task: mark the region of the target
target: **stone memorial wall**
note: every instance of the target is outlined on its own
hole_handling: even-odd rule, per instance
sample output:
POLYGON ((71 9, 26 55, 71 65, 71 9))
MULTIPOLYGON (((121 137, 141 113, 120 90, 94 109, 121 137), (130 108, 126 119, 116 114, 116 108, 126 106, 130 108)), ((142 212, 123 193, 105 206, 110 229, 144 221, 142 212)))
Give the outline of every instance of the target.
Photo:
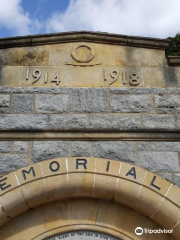
MULTIPOLYGON (((103 33, 81 32, 29 36, 13 38, 0 39, 0 177, 0 188, 2 192, 5 187, 5 175, 26 167, 27 173, 33 164, 37 164, 50 159, 67 158, 74 157, 74 159, 90 157, 89 159, 104 158, 131 164, 130 166, 141 167, 168 180, 171 185, 180 185, 180 69, 179 58, 173 58, 165 59, 165 50, 169 44, 169 40, 126 36, 103 33)), ((47 239, 60 239, 57 231, 56 237, 47 239)), ((4 240, 12 239, 5 236, 4 240)), ((172 235, 178 239, 178 234, 172 235)), ((178 220, 174 225, 179 224, 178 220)))

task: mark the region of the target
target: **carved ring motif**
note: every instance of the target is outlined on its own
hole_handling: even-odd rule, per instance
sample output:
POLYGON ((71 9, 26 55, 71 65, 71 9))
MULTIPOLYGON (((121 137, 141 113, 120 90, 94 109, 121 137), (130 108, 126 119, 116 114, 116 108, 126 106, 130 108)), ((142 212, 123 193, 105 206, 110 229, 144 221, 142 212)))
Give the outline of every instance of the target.
POLYGON ((84 44, 80 44, 80 45, 75 46, 71 54, 72 58, 76 61, 82 63, 86 63, 92 61, 94 57, 94 51, 93 47, 89 46, 91 45, 84 44), (90 54, 88 55, 87 55, 86 59, 80 59, 76 54, 77 49, 82 47, 85 47, 89 49, 90 50, 90 54))

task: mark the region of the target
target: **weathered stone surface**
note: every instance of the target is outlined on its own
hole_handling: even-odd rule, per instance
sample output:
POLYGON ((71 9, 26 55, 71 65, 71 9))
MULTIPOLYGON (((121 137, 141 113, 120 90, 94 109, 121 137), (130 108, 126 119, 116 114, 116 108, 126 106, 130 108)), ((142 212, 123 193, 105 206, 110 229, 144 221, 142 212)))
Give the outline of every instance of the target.
POLYGON ((24 114, 2 114, 0 117, 0 129, 12 129, 16 130, 20 129, 24 130, 33 129, 43 129, 47 128, 47 123, 48 117, 45 115, 24 114))
POLYGON ((0 114, 10 113, 10 108, 0 108, 0 114))
POLYGON ((167 88, 166 91, 166 93, 171 94, 180 94, 180 89, 178 88, 167 88))
POLYGON ((19 155, 15 154, 2 154, 4 155, 0 155, 0 174, 5 174, 13 171, 17 169, 22 168, 27 166, 27 155, 23 154, 19 155))
POLYGON ((141 128, 141 118, 140 116, 130 115, 132 116, 124 115, 115 115, 100 114, 95 114, 97 115, 92 115, 90 118, 90 126, 94 129, 136 129, 141 128))
POLYGON ((10 95, 0 95, 0 108, 7 107, 9 107, 10 101, 10 95))
POLYGON ((23 93, 25 88, 23 87, 0 87, 0 93, 23 93))
POLYGON ((0 141, 0 153, 6 153, 10 152, 11 142, 9 141, 0 141))
POLYGON ((171 182, 172 184, 173 180, 173 175, 171 174, 166 173, 168 174, 164 173, 163 173, 159 175, 162 175, 160 176, 171 182))
POLYGON ((80 114, 64 114, 56 115, 58 114, 54 114, 50 116, 49 127, 52 129, 83 129, 88 128, 89 125, 88 118, 86 115, 80 114))
POLYGON ((17 95, 13 95, 12 97, 11 112, 14 113, 29 113, 33 111, 33 95, 19 94, 15 94, 17 95))
POLYGON ((132 88, 131 90, 133 94, 159 94, 157 93, 161 94, 166 92, 166 89, 164 88, 132 88))
POLYGON ((34 163, 45 160, 60 157, 65 157, 69 156, 69 149, 70 143, 65 141, 64 142, 60 141, 44 141, 46 142, 41 141, 39 142, 34 142, 32 147, 31 158, 31 162, 34 163))
POLYGON ((174 177, 174 183, 178 186, 180 187, 180 174, 175 174, 174 177))
POLYGON ((178 153, 168 152, 139 152, 139 165, 144 167, 154 172, 179 172, 179 164, 178 153))
POLYGON ((114 112, 149 112, 153 111, 153 108, 152 97, 148 95, 133 95, 127 96, 121 95, 123 96, 112 96, 110 101, 111 109, 114 112))
POLYGON ((180 142, 152 142, 150 143, 151 147, 151 150, 156 151, 180 151, 180 142))
POLYGON ((175 128, 175 123, 174 116, 170 115, 149 115, 147 116, 142 116, 142 119, 143 125, 145 128, 156 129, 156 128, 159 129, 171 129, 175 128))
POLYGON ((117 141, 112 142, 106 141, 108 142, 97 142, 93 143, 93 156, 96 157, 111 159, 118 160, 126 162, 133 163, 136 161, 136 146, 135 142, 117 141))
POLYGON ((139 142, 138 143, 138 150, 141 151, 148 151, 150 148, 150 143, 149 142, 141 141, 139 142))
POLYGON ((174 114, 175 110, 174 108, 155 108, 155 112, 157 113, 168 114, 174 114))
POLYGON ((155 100, 155 106, 161 108, 172 108, 179 107, 180 105, 180 96, 178 95, 156 95, 154 96, 155 100))
POLYGON ((54 93, 59 93, 61 92, 59 88, 47 87, 26 87, 25 91, 27 92, 25 93, 52 93, 56 94, 54 93))
POLYGON ((74 141, 73 143, 72 141, 71 151, 71 155, 74 156, 84 156, 88 157, 91 156, 91 143, 89 142, 78 141, 74 141))
POLYGON ((55 94, 57 95, 50 94, 47 94, 43 95, 36 95, 36 99, 35 103, 36 107, 36 112, 39 113, 52 113, 63 112, 67 112, 68 110, 68 104, 69 96, 65 94, 59 95, 55 94))
POLYGON ((109 90, 110 94, 130 94, 131 92, 131 88, 120 88, 116 87, 118 88, 110 88, 109 90))
POLYGON ((13 151, 15 153, 27 153, 28 151, 29 143, 24 141, 17 141, 13 142, 12 152, 13 151))
POLYGON ((81 88, 77 89, 72 89, 72 91, 70 93, 70 111, 73 112, 107 112, 108 110, 108 94, 107 90, 98 88, 89 88, 91 89, 85 88, 81 88))
POLYGON ((180 128, 180 110, 176 110, 176 114, 175 114, 177 126, 177 128, 180 128))

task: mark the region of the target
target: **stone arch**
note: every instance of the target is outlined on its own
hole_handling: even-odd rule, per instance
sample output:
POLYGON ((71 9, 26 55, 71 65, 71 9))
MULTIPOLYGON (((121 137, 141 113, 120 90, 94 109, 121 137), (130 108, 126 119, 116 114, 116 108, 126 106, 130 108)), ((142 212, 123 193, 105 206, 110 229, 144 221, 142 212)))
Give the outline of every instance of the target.
MULTIPOLYGON (((57 202, 68 199, 81 198, 77 201, 84 198, 90 198, 90 205, 99 198, 102 201, 111 200, 112 210, 117 203, 119 206, 124 205, 128 208, 138 213, 147 217, 162 227, 173 231, 172 236, 179 240, 180 232, 180 197, 180 189, 164 179, 152 173, 137 166, 134 166, 123 162, 106 159, 80 157, 78 158, 60 158, 46 161, 32 165, 26 168, 20 169, 7 175, 0 179, 0 223, 2 229, 6 229, 12 221, 17 223, 22 217, 36 210, 27 211, 30 209, 41 209, 41 205, 50 206, 51 202, 57 202)), ((2 233, 5 234, 11 231, 1 230, 2 233)), ((6 236, 3 240, 8 239, 14 239, 6 236)), ((14 234, 13 229, 11 234, 14 234)), ((80 224, 82 229, 82 222, 80 224)))

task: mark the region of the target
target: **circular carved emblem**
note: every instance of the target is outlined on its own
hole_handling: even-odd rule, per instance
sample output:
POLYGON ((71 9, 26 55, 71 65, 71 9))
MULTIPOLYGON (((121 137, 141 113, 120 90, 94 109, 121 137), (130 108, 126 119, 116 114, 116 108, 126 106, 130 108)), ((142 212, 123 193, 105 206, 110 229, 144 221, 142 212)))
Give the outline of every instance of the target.
POLYGON ((86 63, 92 61, 94 57, 94 51, 93 47, 89 46, 91 45, 84 44, 80 44, 80 45, 75 46, 73 50, 71 55, 74 60, 81 63, 86 63), (80 49, 81 47, 82 49, 85 48, 84 50, 87 49, 85 50, 89 50, 89 52, 85 51, 83 51, 84 53, 84 54, 80 56, 79 57, 77 53, 78 49, 80 49))

